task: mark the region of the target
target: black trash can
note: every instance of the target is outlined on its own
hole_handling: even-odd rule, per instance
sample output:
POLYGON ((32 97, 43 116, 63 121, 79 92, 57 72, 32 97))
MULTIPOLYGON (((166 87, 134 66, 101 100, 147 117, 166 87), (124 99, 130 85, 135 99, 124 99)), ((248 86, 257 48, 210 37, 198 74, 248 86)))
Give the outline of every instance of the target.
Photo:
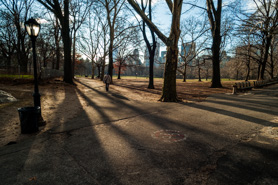
POLYGON ((21 127, 21 133, 24 134, 28 134, 36 132, 40 129, 38 129, 38 124, 40 112, 40 108, 39 106, 37 107, 26 107, 18 108, 19 115, 20 119, 21 127))

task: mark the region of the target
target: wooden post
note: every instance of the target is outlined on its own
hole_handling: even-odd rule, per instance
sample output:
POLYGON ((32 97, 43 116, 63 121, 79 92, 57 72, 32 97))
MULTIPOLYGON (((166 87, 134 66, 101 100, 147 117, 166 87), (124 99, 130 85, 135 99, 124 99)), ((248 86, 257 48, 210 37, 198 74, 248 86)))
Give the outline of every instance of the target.
POLYGON ((234 84, 233 86, 233 90, 232 94, 236 95, 237 93, 237 84, 234 84))

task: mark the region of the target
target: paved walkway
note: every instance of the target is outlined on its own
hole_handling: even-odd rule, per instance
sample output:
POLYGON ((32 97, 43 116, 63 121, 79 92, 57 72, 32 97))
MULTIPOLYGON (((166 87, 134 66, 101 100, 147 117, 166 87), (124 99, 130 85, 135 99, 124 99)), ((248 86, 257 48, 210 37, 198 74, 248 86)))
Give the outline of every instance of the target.
POLYGON ((105 184, 157 184, 161 185, 172 184, 226 184, 265 184, 274 185, 278 183, 278 85, 258 90, 251 91, 251 94, 232 95, 228 94, 215 95, 209 98, 205 102, 188 104, 182 103, 151 103, 131 101, 113 91, 106 93, 103 88, 91 88, 90 79, 80 79, 86 91, 78 93, 88 102, 83 111, 73 119, 60 126, 52 128, 45 132, 13 145, 5 146, 0 148, 0 184, 51 184, 56 185, 67 184, 105 184))

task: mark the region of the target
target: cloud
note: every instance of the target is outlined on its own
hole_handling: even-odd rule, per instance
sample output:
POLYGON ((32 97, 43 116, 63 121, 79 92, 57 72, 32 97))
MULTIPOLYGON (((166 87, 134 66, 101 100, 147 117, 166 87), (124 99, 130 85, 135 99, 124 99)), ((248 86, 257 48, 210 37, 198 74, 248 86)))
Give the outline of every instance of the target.
MULTIPOLYGON (((152 1, 152 5, 156 5, 154 4, 158 3, 159 0, 150 0, 152 1)), ((141 4, 141 0, 137 0, 135 1, 139 4, 141 4)), ((149 0, 143 0, 143 2, 145 5, 148 1, 149 0)))
POLYGON ((48 21, 44 19, 39 18, 37 19, 36 19, 39 24, 47 24, 48 22, 48 21))
POLYGON ((256 9, 256 5, 254 1, 252 0, 246 0, 247 9, 251 10, 255 10, 256 9))

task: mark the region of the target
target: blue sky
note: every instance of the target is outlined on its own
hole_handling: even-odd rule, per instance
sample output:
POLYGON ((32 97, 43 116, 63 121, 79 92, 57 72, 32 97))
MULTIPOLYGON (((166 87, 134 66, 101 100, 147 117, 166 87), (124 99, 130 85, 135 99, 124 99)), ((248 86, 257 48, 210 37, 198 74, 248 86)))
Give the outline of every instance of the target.
MULTIPOLYGON (((168 7, 164 0, 155 0, 153 4, 154 5, 153 16, 153 21, 162 32, 167 36, 168 36, 170 29, 172 16, 168 7)), ((198 8, 195 8, 183 14, 182 13, 181 21, 189 18, 193 16, 199 18, 197 17, 201 18, 207 16, 206 14, 207 13, 202 10, 198 8)), ((250 9, 250 11, 254 10, 255 6, 255 4, 253 0, 242 0, 241 3, 245 4, 246 9, 250 9)), ((198 6, 206 8, 206 1, 204 0, 197 0, 197 4, 198 6)), ((236 1, 234 0, 223 0, 223 6, 225 6, 230 3, 236 1)), ((183 5, 183 12, 185 12, 190 7, 187 5, 183 5)), ((166 50, 165 46, 160 48, 161 51, 166 50)), ((193 2, 193 0, 186 0, 183 2, 193 2)), ((214 1, 217 2, 216 0, 214 1)))

